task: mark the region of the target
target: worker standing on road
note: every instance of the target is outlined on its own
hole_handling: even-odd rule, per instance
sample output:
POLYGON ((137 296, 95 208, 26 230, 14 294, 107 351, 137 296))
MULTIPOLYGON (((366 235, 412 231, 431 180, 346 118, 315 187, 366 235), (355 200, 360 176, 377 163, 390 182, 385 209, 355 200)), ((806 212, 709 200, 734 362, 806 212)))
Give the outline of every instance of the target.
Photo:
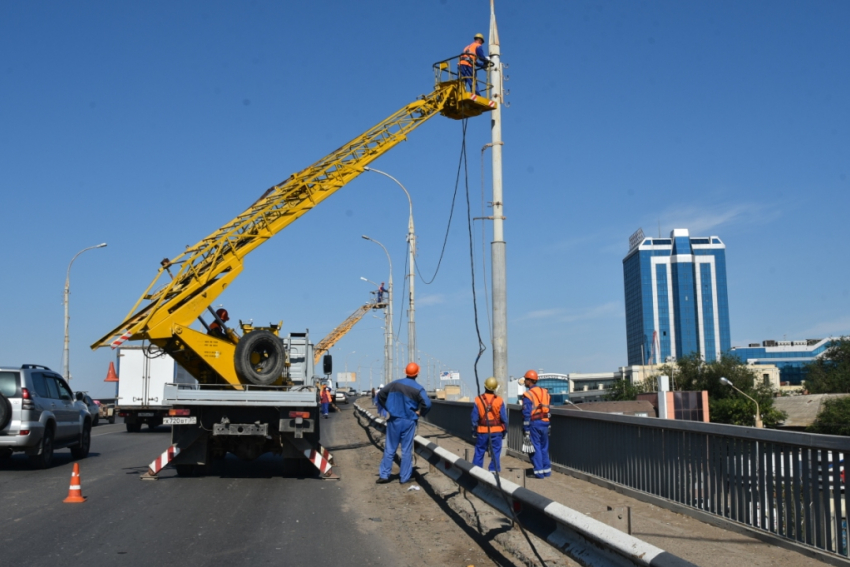
POLYGON ((473 88, 473 83, 476 68, 481 69, 490 65, 490 59, 486 56, 482 47, 485 38, 479 33, 474 36, 474 41, 464 49, 459 59, 458 68, 459 76, 464 80, 467 92, 474 92, 479 95, 477 85, 473 88))
POLYGON ((215 311, 217 319, 210 324, 208 334, 222 339, 227 338, 223 325, 218 321, 220 320, 223 324, 230 320, 227 310, 222 308, 215 311))
POLYGON ((551 465, 549 455, 550 416, 550 395, 545 388, 537 386, 538 376, 537 371, 529 370, 524 375, 526 390, 522 399, 524 446, 532 446, 534 451, 531 455, 534 476, 540 479, 551 476, 551 465))
POLYGON ((322 415, 326 419, 328 418, 329 406, 332 400, 330 390, 327 385, 323 385, 320 396, 321 410, 322 415))
POLYGON ((412 455, 416 425, 419 417, 427 414, 431 407, 431 402, 424 388, 416 382, 419 371, 419 365, 411 361, 404 370, 407 377, 392 382, 380 390, 377 397, 379 410, 383 408, 388 414, 384 454, 380 464, 378 484, 388 483, 396 450, 401 445, 400 483, 404 484, 409 481, 412 474, 412 455))
POLYGON ((489 470, 500 472, 500 456, 503 440, 507 432, 507 418, 506 407, 502 398, 495 394, 499 386, 497 380, 493 377, 489 377, 485 382, 485 393, 475 398, 472 413, 472 434, 476 442, 473 465, 483 467, 485 453, 490 448, 492 452, 489 470))

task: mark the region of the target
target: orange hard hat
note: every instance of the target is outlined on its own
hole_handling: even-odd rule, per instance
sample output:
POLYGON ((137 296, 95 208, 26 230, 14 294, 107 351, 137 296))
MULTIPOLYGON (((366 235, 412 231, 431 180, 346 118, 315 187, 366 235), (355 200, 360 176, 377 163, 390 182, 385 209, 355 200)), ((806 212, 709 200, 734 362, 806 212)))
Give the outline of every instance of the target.
POLYGON ((226 322, 229 320, 229 316, 227 310, 223 308, 221 308, 216 311, 216 315, 223 321, 226 322))
POLYGON ((412 362, 407 365, 405 369, 405 373, 407 377, 414 377, 418 376, 420 368, 418 364, 414 362, 412 362))
POLYGON ((536 371, 534 370, 529 370, 524 374, 524 378, 528 380, 537 381, 538 379, 538 375, 536 371))

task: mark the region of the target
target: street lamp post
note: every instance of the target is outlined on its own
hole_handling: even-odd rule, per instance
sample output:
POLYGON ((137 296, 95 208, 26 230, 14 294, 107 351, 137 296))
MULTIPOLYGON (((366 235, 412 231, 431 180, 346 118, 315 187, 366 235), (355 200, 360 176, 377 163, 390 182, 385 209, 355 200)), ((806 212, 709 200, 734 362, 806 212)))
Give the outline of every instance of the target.
POLYGON ((763 424, 760 413, 759 406, 758 402, 753 398, 748 395, 735 386, 731 381, 724 377, 721 377, 720 380, 721 383, 732 388, 738 392, 752 401, 756 405, 755 424, 755 428, 763 428, 763 424))
POLYGON ((106 247, 106 242, 83 249, 73 257, 68 266, 64 290, 64 339, 63 368, 64 376, 66 381, 70 381, 69 358, 69 304, 70 282, 70 273, 71 267, 75 260, 79 256, 84 252, 92 249, 106 247))
POLYGON ((371 171, 385 176, 394 181, 404 192, 409 202, 408 240, 409 246, 409 272, 408 276, 409 280, 408 284, 409 288, 408 335, 408 362, 414 362, 416 358, 415 315, 414 287, 415 279, 415 253, 416 245, 413 214, 412 200, 408 191, 396 178, 382 171, 368 167, 364 167, 364 171, 371 171))
POLYGON ((367 240, 379 245, 384 251, 387 257, 389 265, 389 271, 387 295, 387 306, 385 310, 385 335, 384 358, 384 383, 387 384, 392 381, 393 347, 393 274, 391 258, 385 246, 381 243, 365 235, 361 235, 363 239, 367 240))

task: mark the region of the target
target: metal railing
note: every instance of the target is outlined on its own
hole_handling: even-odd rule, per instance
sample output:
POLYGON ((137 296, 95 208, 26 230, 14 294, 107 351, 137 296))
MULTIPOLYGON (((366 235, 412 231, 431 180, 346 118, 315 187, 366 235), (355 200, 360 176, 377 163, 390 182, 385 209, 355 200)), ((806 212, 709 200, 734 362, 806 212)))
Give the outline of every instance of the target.
MULTIPOLYGON (((552 463, 649 494, 804 545, 844 557, 848 557, 846 512, 850 507, 850 492, 844 490, 844 457, 850 450, 850 438, 707 423, 668 420, 559 409, 552 409, 550 455, 552 463)), ((471 403, 437 401, 426 420, 460 438, 470 441, 471 403)), ((522 444, 521 407, 512 404, 509 408, 508 448, 519 453, 522 444)))
POLYGON ((460 67, 459 63, 461 55, 458 55, 433 64, 435 76, 435 81, 436 85, 454 81, 462 81, 466 91, 475 93, 490 99, 492 98, 492 85, 486 80, 487 74, 487 68, 478 68, 473 65, 469 71, 470 75, 462 75, 459 71, 460 67), (483 79, 478 75, 484 75, 483 79))

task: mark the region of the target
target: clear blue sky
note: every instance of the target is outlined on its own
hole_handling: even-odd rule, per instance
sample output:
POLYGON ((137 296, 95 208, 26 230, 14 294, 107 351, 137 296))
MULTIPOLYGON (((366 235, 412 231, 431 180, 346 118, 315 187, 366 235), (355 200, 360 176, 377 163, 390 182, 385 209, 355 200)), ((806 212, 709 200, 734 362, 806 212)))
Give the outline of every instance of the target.
MULTIPOLYGON (((850 195, 850 3, 844 1, 744 2, 497 1, 503 60, 509 64, 510 107, 503 111, 510 371, 515 376, 532 367, 559 372, 612 371, 627 361, 622 270, 628 235, 641 226, 649 236, 681 226, 695 235, 719 235, 726 243, 733 346, 764 339, 803 338, 850 333, 850 264, 848 258, 850 195)), ((7 242, 2 251, 0 364, 40 363, 62 370, 62 291, 67 263, 79 249, 106 241, 109 247, 84 253, 73 266, 71 303, 72 385, 100 396, 112 391, 102 380, 115 353, 87 346, 119 323, 155 274, 160 261, 193 244, 242 211, 267 188, 317 160, 432 87, 431 63, 459 52, 476 32, 488 33, 488 0, 296 2, 1 3, 0 8, 0 199, 7 242)), ((381 282, 389 271, 383 251, 359 237, 365 233, 387 245, 393 257, 398 300, 403 276, 408 203, 399 188, 383 177, 365 174, 247 258, 245 272, 220 299, 235 317, 262 323, 283 319, 287 332, 308 329, 316 342, 369 296, 361 276, 381 282)), ((461 124, 438 116, 373 165, 396 176, 413 193, 422 273, 433 273, 446 226, 461 144, 461 124)), ((418 348, 470 378, 477 349, 473 322, 465 200, 460 198, 441 271, 432 286, 417 282, 418 348)), ((336 366, 368 375, 370 362, 382 359, 381 321, 368 317, 336 347, 336 366)), ((467 139, 473 216, 481 216, 481 147, 489 141, 489 120, 470 120, 467 139)), ((481 363, 482 380, 491 370, 489 350, 481 363)), ((480 226, 476 226, 476 264, 480 265, 480 226)), ((485 161, 486 192, 489 200, 489 161, 485 161)), ((480 304, 486 343, 486 312, 480 304)), ((376 384, 382 363, 374 363, 376 384)))

